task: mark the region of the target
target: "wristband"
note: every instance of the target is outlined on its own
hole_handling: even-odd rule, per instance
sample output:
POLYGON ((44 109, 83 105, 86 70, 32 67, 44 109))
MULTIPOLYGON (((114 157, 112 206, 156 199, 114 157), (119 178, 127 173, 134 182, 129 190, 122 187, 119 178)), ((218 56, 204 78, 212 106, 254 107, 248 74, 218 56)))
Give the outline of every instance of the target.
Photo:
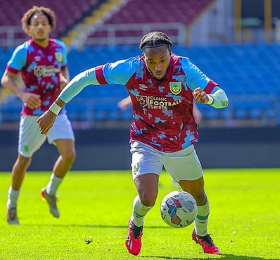
POLYGON ((209 99, 207 103, 207 104, 212 105, 214 104, 214 99, 212 95, 208 94, 208 99, 209 99))
POLYGON ((54 102, 49 108, 49 110, 55 114, 56 115, 58 115, 62 108, 59 106, 54 102))

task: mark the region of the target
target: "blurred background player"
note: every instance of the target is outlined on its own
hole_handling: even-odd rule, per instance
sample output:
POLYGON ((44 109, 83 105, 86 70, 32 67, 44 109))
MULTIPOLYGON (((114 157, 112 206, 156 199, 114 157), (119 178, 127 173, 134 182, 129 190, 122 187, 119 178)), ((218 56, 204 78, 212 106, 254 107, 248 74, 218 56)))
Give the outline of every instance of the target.
POLYGON ((37 121, 43 134, 47 134, 54 124, 57 116, 66 103, 79 93, 83 88, 89 85, 122 84, 126 86, 131 98, 133 109, 133 122, 130 129, 130 136, 132 159, 132 175, 138 194, 134 200, 132 214, 129 220, 127 237, 125 242, 128 252, 136 256, 141 252, 144 217, 155 204, 158 193, 158 187, 159 179, 163 166, 175 181, 179 183, 182 189, 193 195, 198 205, 198 214, 195 220, 195 227, 192 234, 192 239, 201 245, 205 253, 214 254, 221 254, 208 233, 209 202, 204 189, 203 171, 193 145, 198 140, 197 126, 193 114, 193 104, 194 98, 197 103, 207 104, 217 108, 222 108, 228 106, 228 100, 226 94, 218 85, 199 70, 187 57, 172 55, 172 44, 169 37, 161 32, 151 32, 143 37, 140 44, 140 48, 143 52, 143 56, 133 57, 126 60, 121 60, 92 68, 77 75, 65 88, 48 110, 37 121))
POLYGON ((43 112, 47 110, 59 94, 62 88, 66 85, 69 80, 69 73, 67 65, 67 52, 65 44, 58 40, 49 38, 51 31, 55 28, 56 20, 55 14, 51 9, 43 7, 33 6, 34 7, 26 11, 22 18, 22 28, 31 38, 16 48, 6 68, 1 81, 2 85, 8 89, 22 100, 23 104, 21 115, 19 133, 18 155, 12 169, 12 176, 11 185, 8 192, 7 211, 7 222, 10 224, 19 224, 17 213, 17 204, 21 186, 27 169, 31 162, 33 154, 40 148, 47 138, 49 143, 56 146, 60 155, 54 165, 52 174, 49 182, 46 187, 41 190, 41 194, 48 203, 50 212, 56 218, 61 217, 56 202, 56 192, 64 177, 71 167, 75 159, 75 148, 73 131, 64 109, 58 116, 54 126, 47 136, 40 133, 39 128, 36 122, 38 118, 43 112), (26 88, 23 90, 16 86, 15 78, 19 71, 26 88))

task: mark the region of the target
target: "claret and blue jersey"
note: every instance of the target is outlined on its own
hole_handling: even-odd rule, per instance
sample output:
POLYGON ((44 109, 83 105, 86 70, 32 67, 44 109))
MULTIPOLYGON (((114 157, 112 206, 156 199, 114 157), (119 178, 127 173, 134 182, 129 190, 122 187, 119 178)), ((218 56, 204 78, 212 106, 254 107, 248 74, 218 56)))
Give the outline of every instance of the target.
POLYGON ((96 85, 113 84, 120 84, 125 85, 128 90, 131 97, 133 108, 133 122, 130 129, 131 140, 140 141, 149 145, 160 151, 167 152, 175 152, 186 148, 198 140, 197 127, 193 114, 193 90, 199 87, 208 94, 219 88, 216 83, 211 80, 196 67, 188 58, 179 56, 171 55, 171 61, 165 78, 161 81, 155 79, 145 65, 144 57, 136 57, 96 67, 78 75, 62 93, 59 98, 67 103, 74 96, 84 87, 90 84, 96 85))
POLYGON ((60 92, 59 73, 63 70, 67 63, 67 51, 64 43, 55 39, 49 39, 49 45, 45 48, 44 48, 35 43, 34 40, 30 39, 16 48, 10 60, 7 65, 7 71, 17 74, 20 71, 27 92, 38 94, 41 96, 41 107, 33 110, 27 107, 26 104, 23 104, 22 114, 27 115, 41 115, 44 111, 48 110, 49 106, 55 101, 60 92))

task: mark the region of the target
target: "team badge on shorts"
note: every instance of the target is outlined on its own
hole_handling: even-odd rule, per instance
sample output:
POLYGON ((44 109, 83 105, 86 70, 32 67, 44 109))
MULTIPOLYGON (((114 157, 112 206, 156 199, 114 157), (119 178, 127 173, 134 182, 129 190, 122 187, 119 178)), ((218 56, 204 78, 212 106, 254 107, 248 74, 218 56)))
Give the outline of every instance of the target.
POLYGON ((181 91, 182 87, 181 86, 181 82, 169 82, 170 90, 174 95, 178 95, 181 91))
POLYGON ((55 57, 57 61, 61 63, 62 61, 62 53, 60 52, 55 52, 55 57))
POLYGON ((24 153, 25 152, 28 152, 29 150, 29 146, 27 145, 26 144, 23 148, 24 153))
POLYGON ((138 172, 138 164, 134 165, 132 170, 134 175, 138 172))

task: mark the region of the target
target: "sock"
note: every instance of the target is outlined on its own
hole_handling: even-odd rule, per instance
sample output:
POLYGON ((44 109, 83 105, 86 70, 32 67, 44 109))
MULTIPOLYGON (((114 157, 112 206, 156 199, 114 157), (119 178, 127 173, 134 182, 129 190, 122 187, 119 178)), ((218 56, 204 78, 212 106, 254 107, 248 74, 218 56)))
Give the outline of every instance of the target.
POLYGON ((141 203, 138 195, 137 195, 134 200, 133 206, 132 215, 131 219, 134 224, 139 227, 143 226, 144 220, 145 215, 147 214, 149 210, 151 210, 153 206, 146 206, 141 203))
POLYGON ((20 192, 20 190, 13 190, 11 186, 10 187, 8 191, 8 195, 7 208, 15 208, 17 207, 17 203, 20 192))
POLYGON ((46 188, 46 190, 47 194, 51 195, 55 195, 57 191, 58 187, 59 187, 63 180, 63 178, 60 178, 54 175, 56 174, 52 173, 50 180, 46 188))
POLYGON ((207 229, 208 223, 208 218, 210 210, 209 209, 209 204, 208 199, 206 204, 202 206, 198 206, 198 212, 197 216, 195 220, 195 230, 197 235, 200 236, 206 236, 208 233, 207 229))

